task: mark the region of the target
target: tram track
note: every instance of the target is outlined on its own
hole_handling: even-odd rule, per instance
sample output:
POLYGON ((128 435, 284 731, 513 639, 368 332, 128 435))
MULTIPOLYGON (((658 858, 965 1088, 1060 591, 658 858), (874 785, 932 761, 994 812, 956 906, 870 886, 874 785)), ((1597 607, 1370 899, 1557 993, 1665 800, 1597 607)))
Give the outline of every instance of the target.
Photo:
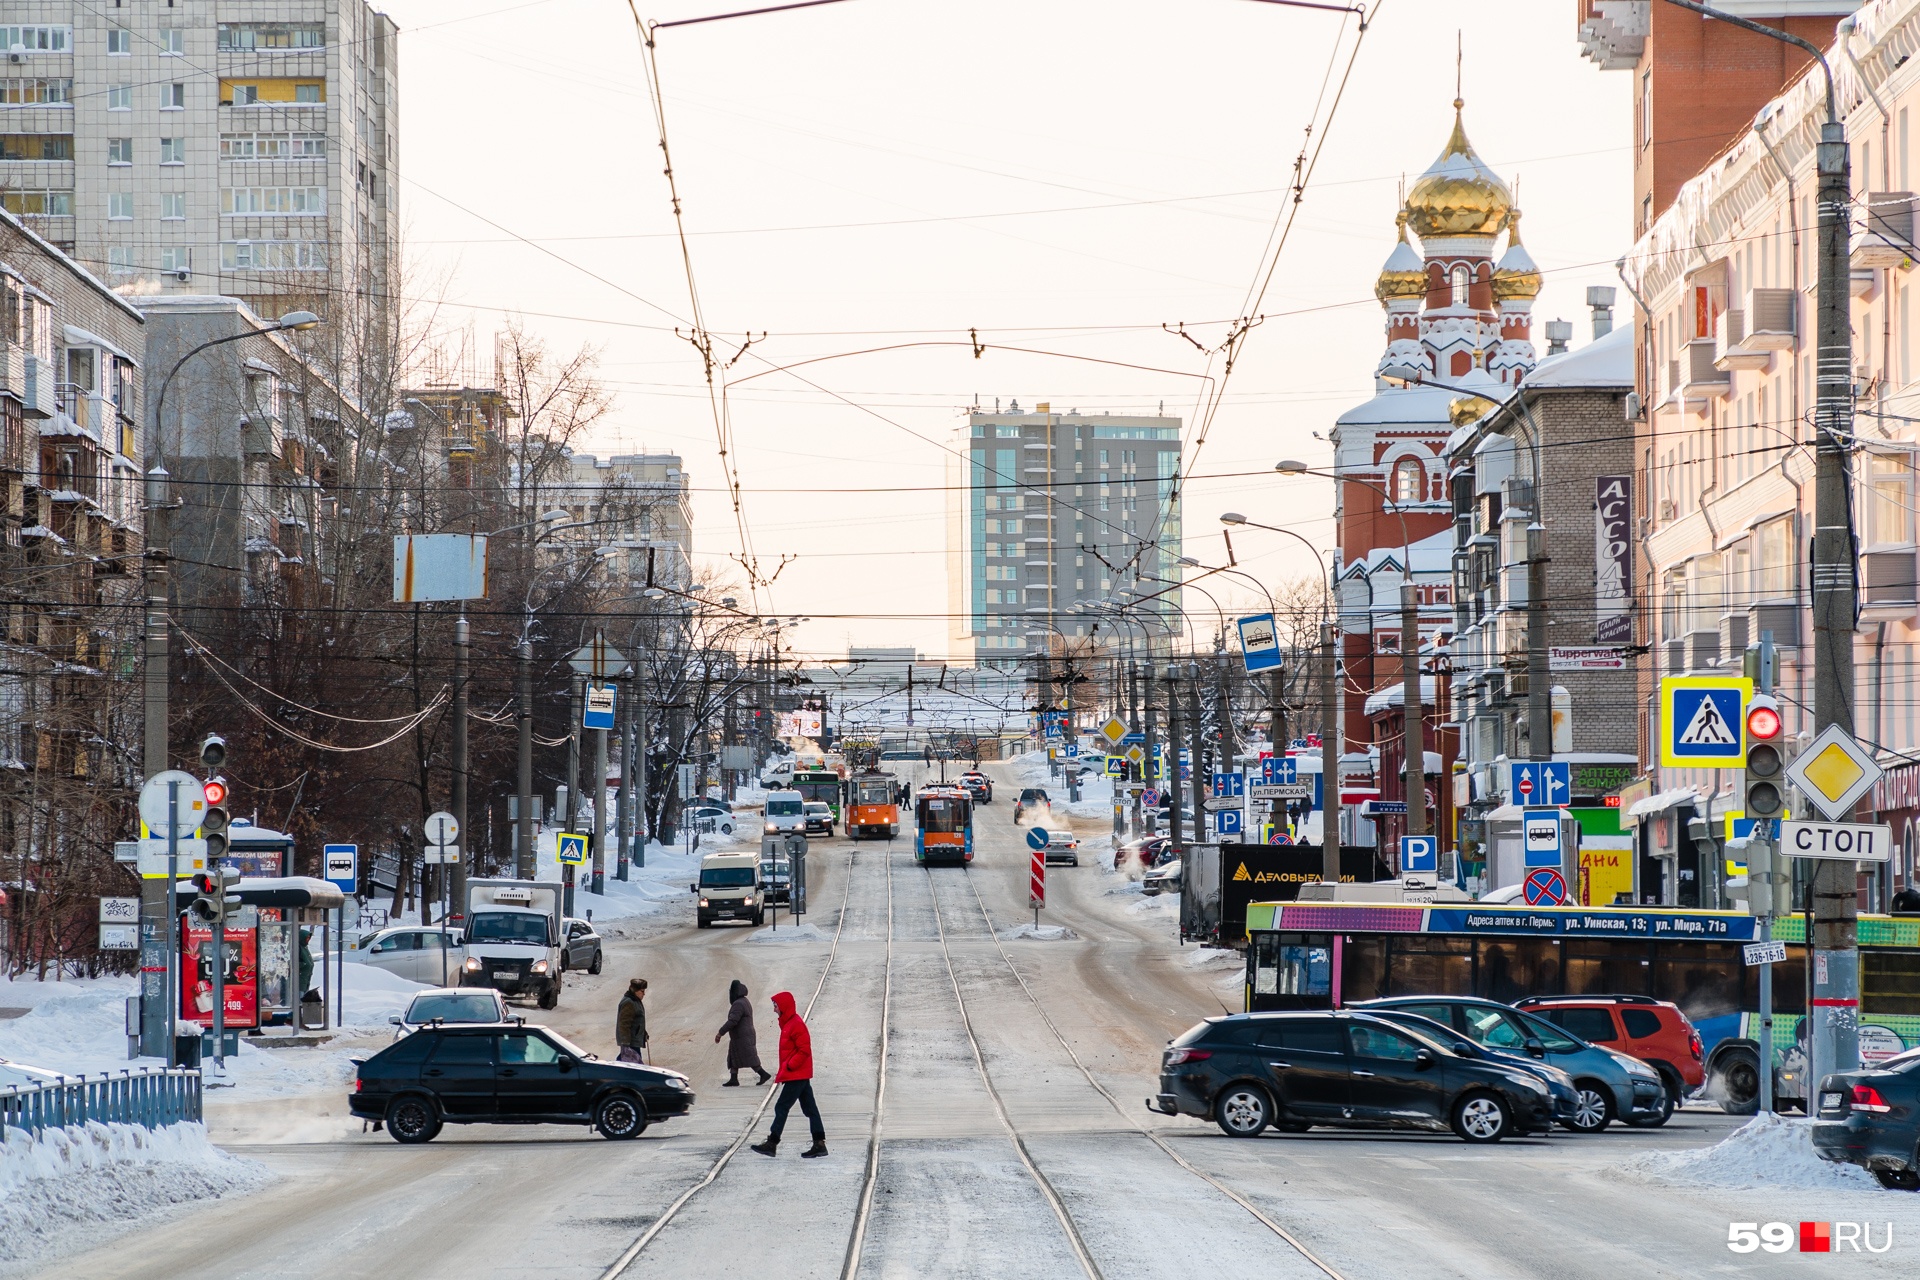
MULTIPOLYGON (((965 878, 986 930, 1004 967, 1017 983, 1041 1020, 1086 1082, 1105 1099, 1126 1126, 1154 1145, 1180 1168, 1226 1196, 1270 1232, 1296 1251, 1301 1258, 1332 1280, 1347 1280, 1343 1275, 1249 1199, 1217 1177, 1196 1166, 1158 1134, 1139 1122, 1091 1072, 1013 961, 995 927, 993 919, 969 870, 965 878)), ((1044 1180, 1002 1106, 1000 1115, 1037 1179, 1044 1180)), ((1083 1258, 1090 1275, 1099 1275, 1090 1257, 1083 1258)), ((1070 1221, 1047 1184, 1065 1224, 1070 1221)), ((936 920, 941 918, 937 889, 934 893, 936 920)), ((1069 1226, 1070 1236, 1078 1243, 1077 1230, 1069 1226)), ((954 977, 956 999, 960 997, 957 976, 954 977)), ((983 1059, 980 1066, 984 1078, 986 1069, 983 1059)), ((942 944, 944 949, 945 935, 942 922, 942 944)), ((993 1092, 998 1106, 998 1091, 993 1092)))

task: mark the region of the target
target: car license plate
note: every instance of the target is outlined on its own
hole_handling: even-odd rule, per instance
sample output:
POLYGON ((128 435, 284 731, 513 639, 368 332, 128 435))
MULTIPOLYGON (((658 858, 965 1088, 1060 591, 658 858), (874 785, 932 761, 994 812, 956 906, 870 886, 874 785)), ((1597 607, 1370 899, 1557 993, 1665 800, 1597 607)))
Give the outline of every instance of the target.
POLYGON ((1838 1109, 1843 1106, 1844 1095, 1837 1092, 1822 1092, 1820 1100, 1820 1105, 1823 1110, 1830 1108, 1838 1109))
POLYGON ((518 976, 514 971, 492 971, 492 978, 495 980, 515 980, 518 976))

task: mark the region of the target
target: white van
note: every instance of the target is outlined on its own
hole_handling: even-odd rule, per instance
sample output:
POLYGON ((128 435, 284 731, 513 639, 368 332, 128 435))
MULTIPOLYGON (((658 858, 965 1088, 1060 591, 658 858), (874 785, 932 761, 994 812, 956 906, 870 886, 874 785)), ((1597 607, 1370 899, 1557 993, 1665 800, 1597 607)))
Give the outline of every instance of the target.
POLYGON ((721 918, 746 920, 757 925, 765 923, 766 905, 761 892, 759 856, 756 852, 711 854, 702 859, 698 882, 689 888, 697 895, 697 926, 704 929, 721 918))
POLYGON ((768 792, 764 804, 764 832, 805 834, 805 798, 799 790, 778 790, 768 792))

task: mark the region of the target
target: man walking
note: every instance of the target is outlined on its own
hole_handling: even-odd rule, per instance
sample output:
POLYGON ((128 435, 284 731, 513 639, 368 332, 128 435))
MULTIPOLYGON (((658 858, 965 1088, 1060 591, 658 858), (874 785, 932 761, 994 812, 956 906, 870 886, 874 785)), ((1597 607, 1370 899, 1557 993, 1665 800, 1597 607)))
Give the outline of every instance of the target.
POLYGON ((802 1153, 803 1159, 827 1156, 823 1125, 811 1085, 813 1073, 810 1034, 806 1025, 797 1012, 794 998, 791 993, 783 991, 774 994, 770 999, 777 1012, 780 1032, 776 1080, 782 1087, 775 1104, 775 1116, 768 1136, 764 1142, 752 1146, 753 1152, 774 1157, 789 1113, 796 1101, 810 1124, 812 1145, 802 1153))
POLYGON ((644 998, 649 983, 643 978, 632 978, 627 991, 618 1004, 616 1016, 616 1041, 619 1049, 618 1060, 624 1062, 644 1062, 648 1038, 644 998))

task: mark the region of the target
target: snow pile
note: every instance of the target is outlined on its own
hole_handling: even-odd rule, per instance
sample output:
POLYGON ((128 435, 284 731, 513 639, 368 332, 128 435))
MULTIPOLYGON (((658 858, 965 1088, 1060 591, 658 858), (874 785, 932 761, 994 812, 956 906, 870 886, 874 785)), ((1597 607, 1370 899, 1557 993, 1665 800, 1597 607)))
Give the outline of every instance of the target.
POLYGON ((1678 1152, 1657 1152, 1645 1154, 1612 1167, 1607 1173, 1622 1180, 1720 1189, 1877 1190, 1879 1185, 1870 1173, 1855 1166, 1823 1161, 1812 1148, 1810 1120, 1760 1114, 1714 1146, 1678 1152))
POLYGON ((66 1241, 60 1228, 124 1221, 162 1208, 257 1190, 271 1177, 263 1164, 225 1154, 208 1141, 202 1124, 184 1123, 151 1130, 132 1125, 92 1123, 30 1134, 9 1128, 0 1151, 0 1262, 20 1262, 49 1257, 66 1241))
POLYGON ((1185 962, 1189 968, 1207 970, 1232 970, 1238 972, 1244 971, 1246 966, 1244 957, 1238 952, 1230 948, 1219 948, 1207 946, 1201 946, 1185 953, 1185 962))
POLYGON ((1178 914, 1180 903, 1180 894, 1176 893, 1163 892, 1156 895, 1141 894, 1139 900, 1131 904, 1126 908, 1129 913, 1138 915, 1161 914, 1167 913, 1178 914))
POLYGON ((745 939, 750 943, 790 943, 831 941, 831 936, 811 923, 804 922, 800 924, 757 929, 745 939))
POLYGON ((1005 941, 1025 940, 1042 941, 1055 941, 1074 940, 1079 936, 1070 929, 1063 926, 1049 925, 1037 925, 1027 922, 998 932, 996 936, 1005 941))
POLYGON ((1124 873, 1113 873, 1114 878, 1118 879, 1118 883, 1112 884, 1103 890, 1104 894, 1110 896, 1129 896, 1140 899, 1143 895, 1142 881, 1135 879, 1124 878, 1124 873))

